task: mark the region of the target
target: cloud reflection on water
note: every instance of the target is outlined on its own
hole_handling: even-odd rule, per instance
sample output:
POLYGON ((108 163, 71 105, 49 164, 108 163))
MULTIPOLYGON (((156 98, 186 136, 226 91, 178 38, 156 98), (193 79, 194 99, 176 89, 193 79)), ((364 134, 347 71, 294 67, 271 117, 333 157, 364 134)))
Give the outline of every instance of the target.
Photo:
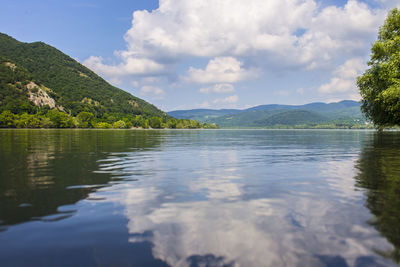
MULTIPOLYGON (((155 153, 152 160, 140 161, 140 154, 128 155, 135 163, 135 169, 152 168, 153 172, 145 177, 141 177, 138 182, 120 185, 121 192, 114 200, 125 206, 125 215, 129 221, 127 227, 131 237, 129 241, 133 243, 147 241, 153 244, 152 252, 155 258, 163 260, 172 266, 188 266, 195 259, 214 259, 216 266, 228 265, 239 266, 322 266, 336 263, 345 266, 357 266, 364 262, 375 265, 388 264, 384 259, 374 255, 374 248, 391 248, 390 244, 380 237, 379 233, 365 223, 369 215, 366 210, 344 200, 357 198, 361 195, 354 190, 354 158, 321 162, 318 179, 321 186, 314 191, 306 192, 301 188, 296 190, 284 190, 279 194, 269 194, 268 186, 281 187, 286 183, 294 186, 302 182, 295 179, 282 182, 278 178, 262 177, 263 181, 255 180, 250 177, 244 177, 243 173, 251 173, 241 164, 246 156, 246 152, 227 148, 217 150, 200 149, 197 153, 186 153, 180 150, 179 154, 161 153, 155 153), (189 172, 185 160, 192 163, 189 172), (253 191, 248 193, 250 183, 253 191), (190 177, 180 177, 183 173, 190 177), (175 156, 175 160, 168 160, 175 156), (149 232, 153 234, 142 235, 149 232)), ((311 162, 303 162, 299 164, 293 161, 284 166, 290 175, 306 176, 315 165, 311 162)), ((273 169, 275 163, 259 161, 248 167, 273 169)), ((131 168, 129 162, 125 162, 127 168, 131 168)), ((314 180, 304 182, 310 185, 314 180)))
POLYGON ((334 194, 340 197, 339 200, 341 201, 356 200, 360 200, 362 197, 362 193, 353 185, 355 184, 354 177, 356 176, 357 170, 355 169, 356 159, 352 158, 347 159, 349 160, 335 161, 331 161, 325 162, 319 166, 321 172, 321 176, 325 178, 330 188, 334 191, 333 195, 334 194))

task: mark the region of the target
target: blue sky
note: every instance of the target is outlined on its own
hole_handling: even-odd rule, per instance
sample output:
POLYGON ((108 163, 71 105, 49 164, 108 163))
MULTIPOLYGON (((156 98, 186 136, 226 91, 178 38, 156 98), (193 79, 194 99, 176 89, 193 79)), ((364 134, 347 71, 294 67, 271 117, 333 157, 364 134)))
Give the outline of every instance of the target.
POLYGON ((68 1, 52 0, 43 1, 13 0, 2 0, 0 12, 0 31, 24 42, 43 41, 57 48, 90 68, 114 85, 146 100, 165 110, 200 108, 244 108, 256 105, 273 103, 288 104, 300 104, 317 101, 330 102, 345 99, 359 99, 357 88, 355 84, 356 77, 365 71, 371 45, 375 41, 379 27, 384 21, 387 11, 399 4, 393 0, 372 0, 364 1, 326 0, 322 1, 310 0, 177 0, 145 1, 125 0, 121 1, 101 0, 68 1))

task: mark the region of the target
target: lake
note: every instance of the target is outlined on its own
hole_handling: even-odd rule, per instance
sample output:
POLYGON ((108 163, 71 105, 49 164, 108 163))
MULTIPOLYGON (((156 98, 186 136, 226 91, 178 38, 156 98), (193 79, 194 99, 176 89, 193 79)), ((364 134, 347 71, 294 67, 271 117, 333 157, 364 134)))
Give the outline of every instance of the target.
POLYGON ((330 130, 31 130, 0 130, 0 266, 7 266, 397 266, 400 258, 400 132, 387 132, 330 130))

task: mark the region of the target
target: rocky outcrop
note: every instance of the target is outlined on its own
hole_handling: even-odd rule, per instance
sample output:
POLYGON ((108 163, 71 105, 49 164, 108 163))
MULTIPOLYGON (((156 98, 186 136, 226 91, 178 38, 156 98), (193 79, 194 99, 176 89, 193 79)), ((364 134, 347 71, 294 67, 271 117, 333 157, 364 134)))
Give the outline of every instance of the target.
POLYGON ((43 87, 38 86, 37 84, 33 82, 29 82, 26 86, 28 90, 29 100, 39 107, 48 105, 51 109, 56 107, 56 103, 54 99, 49 96, 46 91, 49 91, 50 89, 43 87))
POLYGON ((5 62, 4 65, 8 67, 12 70, 14 71, 17 67, 16 65, 10 62, 5 62))

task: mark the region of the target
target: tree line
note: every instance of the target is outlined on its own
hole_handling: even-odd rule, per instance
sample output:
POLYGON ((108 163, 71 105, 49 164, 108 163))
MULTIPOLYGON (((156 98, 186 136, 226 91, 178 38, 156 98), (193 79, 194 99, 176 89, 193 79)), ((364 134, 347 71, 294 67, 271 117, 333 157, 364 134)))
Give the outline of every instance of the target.
POLYGON ((203 124, 197 121, 188 119, 177 119, 166 116, 162 118, 156 116, 148 117, 141 115, 128 115, 120 116, 113 114, 106 114, 100 118, 96 118, 93 113, 84 111, 81 112, 76 116, 71 115, 56 109, 51 109, 47 111, 43 110, 35 114, 31 114, 24 112, 19 114, 15 114, 8 110, 4 110, 0 115, 0 128, 95 128, 106 129, 110 128, 119 129, 140 128, 147 129, 151 128, 158 129, 168 128, 169 129, 195 129, 199 128, 212 129, 218 128, 217 125, 207 123, 203 124))

